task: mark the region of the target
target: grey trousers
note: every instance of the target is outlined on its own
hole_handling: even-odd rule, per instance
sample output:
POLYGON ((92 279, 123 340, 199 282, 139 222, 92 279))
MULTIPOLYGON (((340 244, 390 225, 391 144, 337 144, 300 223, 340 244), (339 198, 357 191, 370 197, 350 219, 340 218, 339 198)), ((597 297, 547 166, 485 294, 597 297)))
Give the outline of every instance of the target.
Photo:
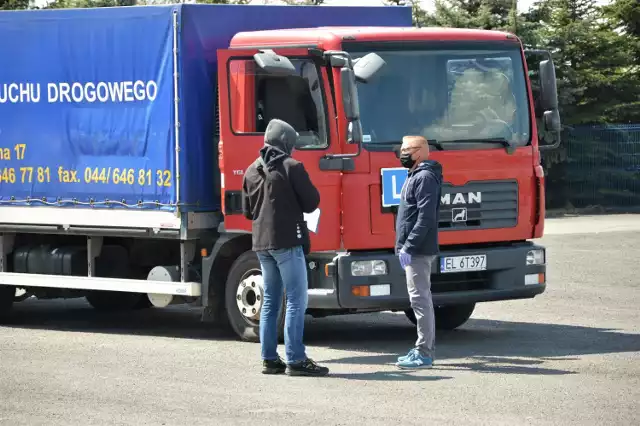
POLYGON ((434 358, 435 354, 435 325, 434 310, 431 289, 431 270, 432 262, 435 256, 413 256, 411 264, 406 269, 407 286, 411 304, 413 310, 417 321, 417 340, 415 346, 423 356, 434 358))

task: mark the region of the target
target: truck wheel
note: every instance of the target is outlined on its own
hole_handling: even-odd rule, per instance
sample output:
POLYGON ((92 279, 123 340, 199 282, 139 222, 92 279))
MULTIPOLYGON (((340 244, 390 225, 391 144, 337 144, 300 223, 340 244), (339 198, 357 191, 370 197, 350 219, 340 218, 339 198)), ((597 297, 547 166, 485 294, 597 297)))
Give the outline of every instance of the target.
POLYGON ((14 301, 16 291, 15 287, 10 286, 0 285, 0 320, 6 319, 9 315, 14 301))
MULTIPOLYGON (((453 330, 464 324, 471 316, 475 308, 475 304, 470 304, 456 305, 435 307, 434 310, 436 326, 436 329, 441 330, 453 330)), ((408 318, 415 326, 416 322, 415 312, 411 309, 409 309, 404 312, 408 318)))
MULTIPOLYGON (((242 340, 252 342, 259 342, 259 320, 264 296, 263 283, 260 264, 255 252, 245 252, 235 260, 229 272, 226 283, 225 292, 225 308, 229 322, 233 330, 242 340)), ((285 311, 283 303, 278 319, 278 330, 279 340, 282 341, 284 327, 285 311)))
POLYGON ((97 310, 108 312, 133 310, 142 307, 146 305, 143 298, 146 298, 146 295, 139 293, 100 291, 93 291, 86 295, 86 299, 91 306, 97 310))

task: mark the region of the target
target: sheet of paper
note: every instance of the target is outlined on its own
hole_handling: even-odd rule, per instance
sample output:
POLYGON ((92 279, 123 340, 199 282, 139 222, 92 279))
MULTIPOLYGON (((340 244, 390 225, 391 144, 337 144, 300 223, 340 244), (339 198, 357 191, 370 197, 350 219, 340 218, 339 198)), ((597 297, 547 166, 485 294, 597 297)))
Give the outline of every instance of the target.
POLYGON ((310 232, 317 233, 318 225, 321 212, 320 209, 317 209, 313 212, 308 214, 304 213, 304 219, 310 232))

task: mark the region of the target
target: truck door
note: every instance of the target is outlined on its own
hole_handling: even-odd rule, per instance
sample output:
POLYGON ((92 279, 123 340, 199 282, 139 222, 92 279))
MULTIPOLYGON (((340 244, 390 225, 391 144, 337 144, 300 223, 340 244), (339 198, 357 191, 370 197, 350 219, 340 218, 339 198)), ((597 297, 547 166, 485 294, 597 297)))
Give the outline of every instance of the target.
POLYGON ((330 136, 338 134, 335 120, 328 118, 336 116, 328 84, 327 71, 304 49, 274 49, 277 54, 288 57, 297 70, 297 76, 282 76, 270 74, 259 68, 252 57, 258 50, 222 50, 218 52, 218 75, 220 132, 219 161, 221 172, 221 188, 226 231, 251 231, 251 223, 242 215, 241 194, 244 172, 257 157, 264 142, 264 132, 269 121, 275 117, 290 123, 300 135, 293 157, 302 162, 320 193, 321 201, 318 211, 305 217, 309 226, 313 251, 335 250, 340 244, 341 178, 339 171, 321 171, 319 165, 321 158, 333 150, 338 150, 338 143, 330 136))

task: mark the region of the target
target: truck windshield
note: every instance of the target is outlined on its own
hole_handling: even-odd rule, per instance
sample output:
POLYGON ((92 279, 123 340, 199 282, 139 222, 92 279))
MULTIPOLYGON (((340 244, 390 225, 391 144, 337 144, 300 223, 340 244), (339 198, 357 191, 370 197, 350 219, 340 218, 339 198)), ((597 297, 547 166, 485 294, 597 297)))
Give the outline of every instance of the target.
POLYGON ((530 142, 530 114, 521 52, 518 45, 502 43, 493 44, 483 43, 437 42, 428 44, 355 44, 346 49, 357 59, 370 51, 379 54, 387 63, 381 74, 368 83, 358 85, 361 119, 364 132, 363 142, 370 148, 399 143, 404 135, 420 134, 431 140, 435 140, 446 149, 469 149, 474 141, 500 146, 496 141, 522 147, 530 142))

